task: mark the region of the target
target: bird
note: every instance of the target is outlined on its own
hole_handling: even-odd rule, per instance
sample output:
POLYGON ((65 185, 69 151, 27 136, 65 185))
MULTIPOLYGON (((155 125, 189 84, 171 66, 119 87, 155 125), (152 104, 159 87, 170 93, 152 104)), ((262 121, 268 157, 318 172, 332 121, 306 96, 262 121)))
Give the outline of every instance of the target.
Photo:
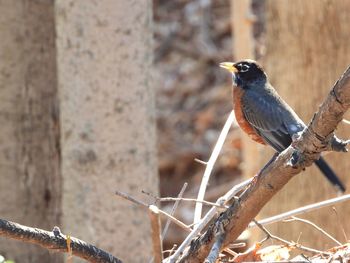
MULTIPOLYGON (((223 62, 218 65, 227 70, 232 74, 233 90, 233 108, 239 127, 253 140, 258 143, 270 146, 279 153, 288 148, 293 141, 306 127, 304 123, 290 106, 282 99, 274 88, 270 83, 267 75, 261 66, 255 60, 246 59, 236 62, 223 62)), ((342 192, 346 190, 344 185, 322 156, 315 163, 329 182, 342 192)))

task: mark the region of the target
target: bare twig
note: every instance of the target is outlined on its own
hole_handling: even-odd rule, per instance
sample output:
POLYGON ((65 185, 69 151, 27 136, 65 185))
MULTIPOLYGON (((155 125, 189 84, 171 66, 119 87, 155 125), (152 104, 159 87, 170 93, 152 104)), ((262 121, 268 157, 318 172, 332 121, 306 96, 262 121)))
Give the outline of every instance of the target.
MULTIPOLYGON (((159 211, 159 213, 168 218, 177 225, 186 231, 189 232, 192 230, 191 228, 179 220, 162 210, 158 209, 159 211)), ((136 199, 125 193, 120 191, 116 191, 116 195, 117 195, 125 199, 143 207, 148 207, 150 206, 141 201, 136 199)))
POLYGON ((149 205, 141 201, 136 199, 128 194, 117 190, 115 194, 125 199, 126 200, 130 201, 136 204, 144 207, 148 207, 149 205))
MULTIPOLYGON (((257 221, 262 225, 266 225, 284 220, 290 218, 290 217, 302 214, 315 210, 325 207, 333 205, 337 203, 338 203, 350 200, 350 194, 346 195, 345 195, 331 199, 316 203, 301 207, 281 214, 264 219, 257 221)), ((249 223, 249 228, 256 226, 254 222, 249 223)))
POLYGON ((79 239, 72 237, 67 238, 68 236, 62 234, 57 226, 56 228, 55 226, 54 231, 49 232, 41 229, 29 227, 2 219, 0 219, 0 236, 1 236, 18 240, 25 242, 36 244, 49 250, 57 251, 65 253, 67 252, 71 253, 75 256, 85 259, 89 262, 98 263, 121 263, 121 260, 106 252, 98 248, 79 239), (71 244, 70 245, 68 249, 67 244, 71 244))
POLYGON ((350 125, 350 121, 345 119, 343 119, 342 122, 344 122, 346 124, 350 125))
POLYGON ((314 223, 308 220, 296 217, 293 216, 291 219, 287 219, 281 222, 290 222, 297 221, 305 223, 310 225, 319 231, 330 239, 334 241, 337 245, 342 245, 342 243, 337 240, 328 233, 325 230, 318 226, 314 223))
POLYGON ((154 206, 155 205, 150 205, 149 208, 149 216, 151 224, 152 246, 153 244, 153 262, 156 263, 161 263, 162 261, 163 256, 162 249, 162 244, 160 232, 160 219, 158 207, 154 206))
POLYGON ((163 211, 159 209, 159 213, 170 219, 171 221, 180 227, 187 232, 191 232, 192 231, 191 227, 190 227, 182 222, 182 221, 179 220, 173 216, 172 216, 164 211, 163 211))
POLYGON ((229 248, 225 248, 223 251, 230 255, 234 257, 238 254, 237 253, 229 248))
POLYGON ((272 234, 263 226, 258 222, 254 219, 255 224, 268 236, 266 237, 273 239, 289 246, 290 247, 295 247, 295 248, 305 252, 307 252, 315 254, 328 255, 328 256, 332 254, 331 253, 317 250, 312 248, 309 248, 293 242, 290 242, 272 234))
POLYGON ((163 249, 163 256, 164 254, 164 253, 168 253, 169 255, 169 256, 174 252, 177 247, 177 246, 175 243, 172 248, 170 250, 166 250, 164 251, 163 249))
POLYGON ((206 165, 207 165, 207 162, 204 161, 197 158, 195 158, 194 161, 201 164, 206 165))
MULTIPOLYGON (((232 111, 227 119, 225 124, 220 134, 217 142, 210 157, 208 162, 206 163, 206 167, 201 183, 197 199, 199 201, 203 201, 204 199, 205 194, 207 185, 214 165, 220 152, 223 145, 228 132, 235 120, 234 112, 232 111)), ((199 222, 201 218, 202 210, 202 204, 201 202, 197 202, 195 208, 194 217, 194 221, 193 221, 195 224, 199 222)))
MULTIPOLYGON (((174 216, 176 210, 186 189, 188 185, 186 181, 183 186, 178 195, 179 200, 176 200, 176 201, 173 206, 171 211, 170 215, 174 216)), ((167 219, 167 221, 163 230, 162 235, 162 241, 163 241, 169 228, 171 221, 170 219, 167 219)))
POLYGON ((239 242, 241 243, 234 243, 229 245, 224 249, 228 248, 226 249, 233 249, 246 247, 248 245, 244 242, 239 242))
POLYGON ((170 197, 164 197, 156 199, 161 202, 181 201, 193 202, 197 202, 210 206, 215 206, 219 208, 228 208, 228 206, 216 204, 216 203, 211 202, 203 200, 199 200, 191 198, 182 198, 176 197, 178 198, 170 197))
POLYGON ((335 207, 332 207, 332 209, 334 212, 336 216, 337 220, 338 223, 342 230, 343 235, 345 239, 345 241, 348 241, 347 235, 345 231, 345 229, 343 223, 339 218, 338 212, 337 211, 335 207))

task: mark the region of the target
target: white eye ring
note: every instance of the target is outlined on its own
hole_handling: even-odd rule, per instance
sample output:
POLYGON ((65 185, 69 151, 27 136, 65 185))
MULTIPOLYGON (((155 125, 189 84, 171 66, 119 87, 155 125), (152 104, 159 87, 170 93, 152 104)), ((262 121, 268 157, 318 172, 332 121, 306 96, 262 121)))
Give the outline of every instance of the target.
POLYGON ((247 72, 249 70, 249 66, 244 64, 241 64, 241 70, 239 71, 243 72, 247 72))

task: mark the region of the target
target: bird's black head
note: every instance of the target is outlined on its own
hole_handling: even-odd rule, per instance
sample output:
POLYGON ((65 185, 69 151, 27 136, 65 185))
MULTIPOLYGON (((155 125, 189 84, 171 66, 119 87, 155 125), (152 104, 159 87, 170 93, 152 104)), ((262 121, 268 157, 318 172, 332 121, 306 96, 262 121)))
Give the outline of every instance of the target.
POLYGON ((233 74, 233 78, 234 84, 235 84, 242 87, 242 88, 249 87, 249 85, 255 83, 255 82, 266 81, 267 77, 261 66, 256 62, 253 60, 244 60, 234 63, 230 62, 226 62, 220 63, 220 67, 222 67, 226 69, 232 73, 233 74))

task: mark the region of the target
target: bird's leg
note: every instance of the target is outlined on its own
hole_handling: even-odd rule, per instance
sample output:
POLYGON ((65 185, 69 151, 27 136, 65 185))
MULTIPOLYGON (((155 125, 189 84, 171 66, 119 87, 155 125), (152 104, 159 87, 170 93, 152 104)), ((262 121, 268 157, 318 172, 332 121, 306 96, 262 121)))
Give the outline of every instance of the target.
POLYGON ((279 152, 276 152, 272 157, 264 166, 259 172, 257 175, 258 176, 273 162, 274 162, 277 157, 279 154, 279 152))
POLYGON ((293 167, 295 167, 297 163, 301 162, 302 160, 301 161, 301 156, 297 150, 295 150, 292 154, 292 155, 289 161, 288 160, 288 164, 292 166, 293 167))

